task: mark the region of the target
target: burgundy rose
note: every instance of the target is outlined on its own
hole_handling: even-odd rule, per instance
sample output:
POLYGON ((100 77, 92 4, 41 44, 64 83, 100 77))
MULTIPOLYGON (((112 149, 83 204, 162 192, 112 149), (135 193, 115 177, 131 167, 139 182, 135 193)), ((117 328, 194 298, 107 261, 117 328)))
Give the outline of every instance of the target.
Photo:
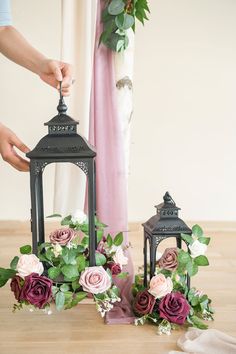
POLYGON ((162 256, 158 261, 157 263, 159 267, 168 270, 173 271, 177 269, 178 265, 178 252, 177 248, 167 248, 164 252, 162 256))
POLYGON ((143 291, 140 291, 136 296, 133 305, 134 312, 141 316, 152 313, 156 300, 153 295, 150 294, 147 289, 143 291))
POLYGON ((180 325, 184 323, 190 311, 190 306, 187 301, 185 297, 182 293, 178 292, 173 292, 168 294, 162 299, 161 300, 159 304, 159 309, 160 317, 165 319, 173 323, 180 324, 180 325))
POLYGON ((108 267, 111 271, 112 275, 117 275, 121 273, 121 268, 120 264, 115 263, 113 262, 109 262, 107 265, 108 267))
POLYGON ((13 278, 12 279, 10 284, 11 290, 14 294, 15 297, 17 301, 19 301, 21 293, 22 287, 22 285, 24 281, 20 276, 17 275, 13 278))
POLYGON ((25 277, 25 281, 23 287, 21 291, 20 300, 25 300, 29 302, 31 304, 41 309, 42 308, 48 303, 52 295, 52 280, 51 280, 44 276, 40 276, 36 273, 33 273, 25 277))
POLYGON ((49 240, 50 238, 51 243, 56 244, 61 244, 59 245, 64 246, 66 245, 74 238, 76 234, 74 230, 70 228, 64 228, 53 231, 49 236, 49 240))

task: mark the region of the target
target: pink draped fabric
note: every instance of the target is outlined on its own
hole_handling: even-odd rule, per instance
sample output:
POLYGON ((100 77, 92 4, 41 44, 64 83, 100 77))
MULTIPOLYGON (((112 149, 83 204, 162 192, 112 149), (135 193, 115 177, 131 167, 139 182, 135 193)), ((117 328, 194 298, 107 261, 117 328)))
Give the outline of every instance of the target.
MULTIPOLYGON (((121 123, 118 119, 116 97, 116 85, 114 71, 113 53, 103 45, 98 46, 99 39, 102 29, 101 20, 102 0, 98 1, 96 32, 96 37, 94 53, 94 58, 93 79, 91 96, 89 138, 90 143, 94 145, 97 151, 96 166, 97 176, 96 180, 97 190, 97 210, 99 219, 108 225, 108 232, 114 235, 122 230, 124 233, 124 245, 128 245, 127 197, 127 179, 125 165, 124 145, 121 128, 121 123)), ((121 291, 122 301, 109 312, 106 317, 106 323, 110 324, 117 323, 132 323, 134 319, 130 306, 130 301, 131 297, 130 290, 133 279, 133 268, 131 258, 128 253, 129 263, 124 271, 128 271, 130 275, 127 280, 117 280, 117 285, 121 291)))

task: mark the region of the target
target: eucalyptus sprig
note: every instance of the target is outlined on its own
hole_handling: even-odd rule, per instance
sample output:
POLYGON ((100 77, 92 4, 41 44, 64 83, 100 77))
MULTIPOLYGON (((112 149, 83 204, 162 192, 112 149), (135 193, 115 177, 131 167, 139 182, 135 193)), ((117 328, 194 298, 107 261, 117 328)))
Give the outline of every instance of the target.
POLYGON ((131 27, 135 33, 135 20, 138 19, 143 25, 145 20, 148 20, 147 13, 150 13, 147 0, 103 0, 106 2, 105 7, 102 13, 102 21, 104 28, 102 33, 100 37, 99 44, 103 43, 107 47, 114 51, 119 52, 123 51, 128 47, 129 41, 128 37, 127 32, 131 27))

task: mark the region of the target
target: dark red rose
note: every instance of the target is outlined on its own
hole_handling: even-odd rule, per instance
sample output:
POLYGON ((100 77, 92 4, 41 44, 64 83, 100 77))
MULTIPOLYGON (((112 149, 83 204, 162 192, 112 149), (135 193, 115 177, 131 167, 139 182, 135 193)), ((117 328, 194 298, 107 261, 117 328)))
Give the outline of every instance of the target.
POLYGON ((11 290, 14 294, 15 297, 17 301, 19 301, 21 293, 22 287, 22 285, 24 281, 21 277, 16 275, 11 281, 10 285, 11 289, 11 290))
POLYGON ((111 271, 112 275, 117 275, 121 273, 121 266, 118 264, 113 262, 109 262, 107 265, 108 267, 111 271))
POLYGON ((159 267, 167 270, 174 271, 178 266, 178 252, 177 248, 167 248, 164 252, 162 256, 158 261, 157 263, 159 267))
POLYGON ((153 295, 150 294, 147 289, 143 291, 140 291, 136 296, 133 305, 134 312, 141 316, 152 313, 156 300, 153 295))
POLYGON ((185 297, 182 293, 178 292, 173 292, 166 295, 166 296, 162 298, 159 304, 159 309, 160 317, 165 319, 173 323, 180 324, 180 325, 184 323, 190 311, 190 306, 187 301, 185 297))
POLYGON ((25 300, 29 302, 31 304, 41 309, 42 308, 47 304, 50 299, 52 295, 52 280, 51 280, 44 276, 40 276, 36 273, 33 273, 25 277, 25 281, 23 287, 21 291, 20 300, 25 300))

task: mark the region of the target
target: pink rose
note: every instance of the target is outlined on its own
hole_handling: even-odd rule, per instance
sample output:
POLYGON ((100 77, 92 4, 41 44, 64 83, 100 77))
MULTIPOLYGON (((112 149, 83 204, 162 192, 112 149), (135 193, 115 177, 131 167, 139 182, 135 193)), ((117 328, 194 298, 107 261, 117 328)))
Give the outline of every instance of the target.
POLYGON ((84 291, 89 292, 93 294, 97 294, 102 293, 108 290, 111 286, 111 281, 110 277, 103 267, 101 266, 92 266, 94 267, 89 267, 84 270, 81 274, 81 276, 79 282, 81 286, 82 286, 84 291))
POLYGON ((74 230, 70 228, 63 228, 53 231, 49 236, 50 242, 53 244, 60 244, 61 246, 65 246, 74 238, 76 234, 74 230))
POLYGON ((120 265, 121 268, 121 270, 123 265, 127 265, 128 263, 128 259, 125 255, 121 246, 118 246, 115 252, 115 255, 113 257, 115 263, 120 265))
POLYGON ((16 269, 19 276, 24 278, 24 277, 29 275, 32 273, 36 273, 40 275, 42 274, 44 270, 42 262, 41 263, 39 259, 36 255, 32 254, 23 254, 25 255, 21 255, 18 261, 16 269))
POLYGON ((151 279, 150 283, 149 293, 153 295, 156 299, 164 296, 169 293, 173 290, 173 285, 172 281, 170 277, 164 278, 166 277, 162 274, 158 274, 151 279))

